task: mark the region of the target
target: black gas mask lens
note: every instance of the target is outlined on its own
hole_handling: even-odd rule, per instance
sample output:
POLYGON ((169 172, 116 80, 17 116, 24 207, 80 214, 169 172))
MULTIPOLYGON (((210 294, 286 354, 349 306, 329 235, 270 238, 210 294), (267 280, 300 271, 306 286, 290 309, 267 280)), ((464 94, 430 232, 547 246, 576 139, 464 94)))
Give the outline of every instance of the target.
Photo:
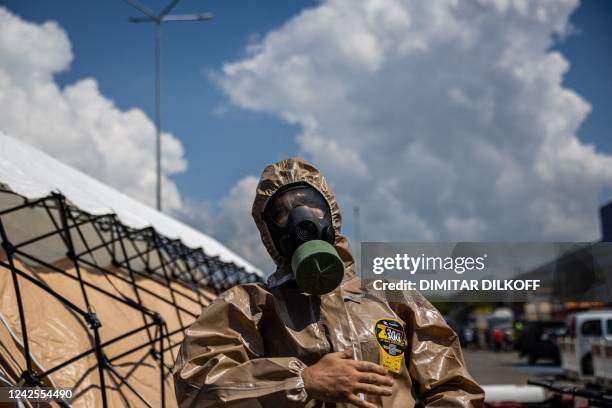
POLYGON ((297 185, 280 190, 271 198, 264 212, 264 218, 276 248, 283 257, 290 258, 295 250, 303 243, 313 240, 322 240, 334 245, 335 236, 331 218, 331 213, 328 203, 319 191, 307 185, 297 185))

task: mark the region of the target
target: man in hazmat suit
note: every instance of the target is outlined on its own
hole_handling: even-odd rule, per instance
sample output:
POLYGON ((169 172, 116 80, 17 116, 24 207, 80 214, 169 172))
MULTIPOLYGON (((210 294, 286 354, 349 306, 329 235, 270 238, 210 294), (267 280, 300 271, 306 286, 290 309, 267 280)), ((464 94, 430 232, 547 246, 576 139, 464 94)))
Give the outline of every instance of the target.
POLYGON ((203 310, 196 322, 187 330, 174 369, 176 396, 181 407, 365 407, 414 407, 418 400, 428 407, 481 407, 484 396, 483 391, 467 371, 457 337, 436 309, 416 291, 406 291, 401 301, 389 301, 365 290, 355 272, 355 265, 347 238, 340 233, 341 219, 339 207, 326 181, 316 168, 301 158, 290 158, 266 167, 257 187, 252 213, 265 246, 277 265, 277 270, 268 280, 266 287, 255 284, 242 284, 229 289, 203 310))

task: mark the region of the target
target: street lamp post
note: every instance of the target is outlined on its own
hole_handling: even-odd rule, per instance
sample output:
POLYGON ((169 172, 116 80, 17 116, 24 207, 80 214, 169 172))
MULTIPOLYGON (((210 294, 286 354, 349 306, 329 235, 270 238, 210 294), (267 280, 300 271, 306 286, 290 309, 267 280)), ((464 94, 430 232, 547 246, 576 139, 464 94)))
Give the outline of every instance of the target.
POLYGON ((152 11, 140 3, 136 0, 124 0, 144 15, 143 17, 132 17, 127 20, 133 23, 142 23, 151 22, 155 24, 155 115, 156 137, 156 207, 158 211, 162 211, 161 188, 161 174, 162 170, 161 159, 161 81, 160 76, 161 54, 161 29, 162 23, 169 21, 206 21, 212 19, 212 14, 208 13, 199 14, 177 15, 168 15, 181 0, 173 0, 157 15, 152 11))

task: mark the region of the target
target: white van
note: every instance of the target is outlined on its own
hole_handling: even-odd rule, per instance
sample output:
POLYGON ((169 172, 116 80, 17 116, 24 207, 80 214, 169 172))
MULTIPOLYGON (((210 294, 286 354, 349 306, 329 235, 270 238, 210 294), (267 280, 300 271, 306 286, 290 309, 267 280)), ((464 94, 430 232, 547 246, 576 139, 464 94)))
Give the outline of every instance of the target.
POLYGON ((563 370, 568 377, 578 379, 584 379, 593 376, 593 362, 591 346, 591 342, 598 340, 612 340, 612 310, 594 310, 590 311, 577 313, 569 316, 568 320, 569 336, 564 338, 560 343, 560 350, 563 370))
POLYGON ((592 353, 593 367, 595 382, 604 387, 612 390, 612 340, 599 339, 597 340, 593 340, 591 344, 592 353))

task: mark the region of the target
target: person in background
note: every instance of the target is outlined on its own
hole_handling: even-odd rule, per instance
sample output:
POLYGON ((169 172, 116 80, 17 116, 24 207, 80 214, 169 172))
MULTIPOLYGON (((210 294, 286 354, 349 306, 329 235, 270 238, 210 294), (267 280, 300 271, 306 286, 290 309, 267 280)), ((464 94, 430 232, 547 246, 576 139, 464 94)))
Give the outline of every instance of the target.
POLYGON ((504 335, 504 334, 501 328, 497 327, 496 327, 493 332, 494 347, 495 351, 499 352, 503 349, 504 335))

